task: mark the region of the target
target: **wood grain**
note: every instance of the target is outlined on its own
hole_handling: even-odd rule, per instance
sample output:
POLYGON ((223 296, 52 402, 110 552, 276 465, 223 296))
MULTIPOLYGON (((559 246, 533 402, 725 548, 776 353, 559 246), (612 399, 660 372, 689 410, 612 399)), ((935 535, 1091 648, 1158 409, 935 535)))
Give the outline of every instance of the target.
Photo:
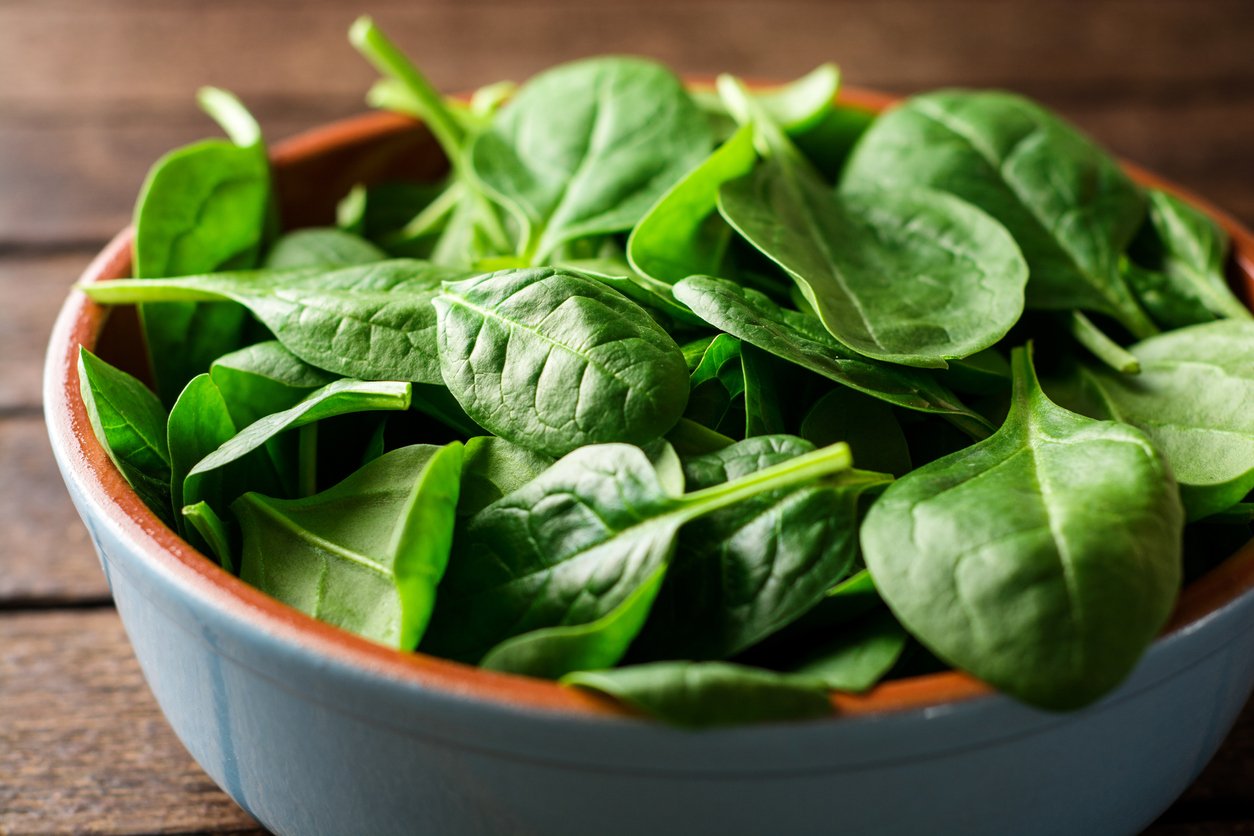
POLYGON ((0 618, 0 786, 0 834, 92 833, 101 834, 202 832, 211 833, 255 833, 258 826, 211 782, 190 758, 167 725, 147 689, 115 612, 106 610, 9 615, 0 618))
POLYGON ((0 506, 0 531, 4 531, 4 548, 0 549, 0 624, 4 623, 3 610, 7 608, 108 601, 107 585, 87 533, 69 499, 53 459, 41 416, 8 417, 0 421, 0 506))

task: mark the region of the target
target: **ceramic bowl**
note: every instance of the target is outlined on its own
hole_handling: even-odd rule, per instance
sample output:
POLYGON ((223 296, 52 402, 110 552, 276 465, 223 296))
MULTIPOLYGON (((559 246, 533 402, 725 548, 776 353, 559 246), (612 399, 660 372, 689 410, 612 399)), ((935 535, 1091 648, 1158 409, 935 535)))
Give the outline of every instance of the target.
MULTIPOLYGON (((1128 835, 1147 825, 1189 785, 1219 746, 1254 687, 1254 543, 1187 588, 1170 625, 1123 686, 1097 704, 1072 714, 1048 714, 1022 706, 961 674, 947 673, 883 684, 865 696, 835 696, 831 719, 697 732, 680 731, 633 716, 604 699, 537 680, 493 673, 434 658, 389 650, 314 620, 256 591, 191 549, 144 507, 94 438, 78 392, 75 358, 80 343, 134 369, 141 364, 131 311, 106 311, 75 291, 65 303, 49 345, 45 381, 46 416, 55 455, 74 503, 93 538, 121 618, 149 685, 173 729, 204 770, 246 810, 274 832, 309 834, 694 834, 1013 834, 1128 835)), ((330 222, 335 198, 355 183, 402 177, 435 178, 445 166, 431 138, 412 121, 376 113, 325 127, 279 145, 273 155, 287 222, 294 226, 330 222)), ((1233 268, 1247 297, 1254 293, 1254 237, 1204 202, 1185 196, 1220 220, 1236 242, 1233 268)), ((90 264, 84 282, 129 276, 131 232, 125 230, 90 264)), ((852 92, 846 99, 875 110, 889 102, 883 96, 852 92)), ((1172 187, 1147 173, 1130 169, 1143 182, 1172 187)))

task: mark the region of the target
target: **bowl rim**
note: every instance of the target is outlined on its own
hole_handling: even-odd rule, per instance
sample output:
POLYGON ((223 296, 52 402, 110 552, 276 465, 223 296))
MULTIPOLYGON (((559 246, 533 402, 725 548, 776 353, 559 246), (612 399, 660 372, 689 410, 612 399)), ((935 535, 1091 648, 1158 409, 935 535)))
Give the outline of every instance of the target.
MULTIPOLYGON (((143 504, 96 439, 79 392, 77 361, 79 345, 95 348, 109 310, 73 288, 64 304, 51 334, 44 371, 44 409, 50 439, 66 477, 140 557, 204 603, 310 653, 329 658, 361 672, 505 708, 551 712, 578 719, 639 717, 634 710, 599 694, 525 676, 500 673, 420 653, 392 649, 317 620, 259 591, 192 548, 143 504)), ((997 696, 997 690, 965 673, 948 671, 881 683, 864 694, 831 693, 834 714, 801 725, 927 709, 997 696)), ((1254 542, 1250 542, 1182 590, 1176 609, 1155 643, 1188 630, 1246 594, 1254 594, 1254 542)), ((416 120, 385 112, 371 112, 320 125, 274 145, 270 155, 278 169, 328 152, 415 130, 416 120)), ((1228 232, 1232 241, 1232 257, 1243 276, 1245 303, 1254 303, 1254 233, 1206 200, 1132 163, 1121 164, 1138 183, 1171 192, 1208 214, 1228 232)), ((87 284, 130 275, 132 226, 120 231, 91 262, 78 281, 87 284)), ((861 88, 842 88, 840 102, 879 113, 903 98, 861 88)))

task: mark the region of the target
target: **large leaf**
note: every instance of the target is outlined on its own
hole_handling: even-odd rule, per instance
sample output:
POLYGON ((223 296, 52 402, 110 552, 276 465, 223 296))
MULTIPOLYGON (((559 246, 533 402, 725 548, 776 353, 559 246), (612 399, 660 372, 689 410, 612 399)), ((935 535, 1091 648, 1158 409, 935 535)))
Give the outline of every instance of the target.
MULTIPOLYGON (((682 531, 672 567, 637 650, 647 658, 717 659, 733 656, 791 622, 817 603, 852 568, 857 550, 857 499, 867 488, 888 483, 886 476, 850 471, 825 484, 762 494, 688 523, 682 531)), ((689 490, 707 488, 741 478, 813 451, 815 446, 791 435, 757 436, 718 451, 688 460, 684 467, 689 490)))
POLYGON ((462 444, 455 442, 442 448, 416 444, 383 455, 325 492, 299 500, 280 500, 249 492, 231 505, 243 532, 242 576, 248 583, 309 615, 393 647, 413 650, 426 627, 451 546, 462 459, 462 444))
POLYGON ((1139 343, 1130 349, 1141 365, 1141 374, 1134 376, 1112 374, 1102 369, 1084 369, 1083 378, 1097 396, 1094 406, 1096 414, 1135 425, 1144 431, 1167 457, 1191 520, 1206 516, 1235 504, 1254 489, 1254 322, 1226 320, 1173 331, 1139 343))
MULTIPOLYGON (((232 141, 208 140, 178 149, 162 157, 150 170, 135 209, 134 274, 141 279, 206 272, 228 266, 251 266, 255 261, 266 232, 267 216, 272 201, 269 165, 258 125, 237 99, 225 91, 205 87, 199 94, 200 105, 226 130, 232 141)), ((188 380, 207 369, 214 358, 239 346, 247 319, 243 310, 232 304, 172 304, 153 309, 141 305, 140 313, 159 392, 164 402, 171 405, 188 380)))
POLYGON ((245 427, 195 464, 187 474, 188 479, 202 475, 235 462, 261 447, 283 431, 309 425, 328 418, 358 412, 408 409, 411 399, 411 387, 409 383, 389 382, 375 382, 341 379, 317 390, 288 410, 269 415, 245 427))
POLYGON ((908 640, 908 634, 896 619, 883 607, 839 629, 837 634, 808 652, 791 670, 795 675, 814 678, 827 688, 844 691, 861 692, 869 689, 887 674, 900 658, 908 640))
POLYGON ((157 397, 137 379, 99 359, 84 348, 80 348, 78 363, 79 385, 85 407, 95 435, 123 476, 149 508, 170 526, 174 527, 170 497, 171 467, 166 432, 166 414, 157 397))
POLYGON ((883 114, 861 138, 843 172, 842 190, 882 190, 927 187, 952 193, 987 211, 1008 229, 1023 252, 1031 271, 1026 296, 1030 307, 1067 310, 1078 308, 1110 315, 1142 338, 1156 331, 1120 276, 1119 260, 1145 214, 1145 197, 1111 157, 1066 123, 1030 101, 1008 93, 947 90, 916 96, 883 114))
POLYGON ((436 316, 431 304, 443 281, 464 277, 468 273, 415 260, 394 260, 331 270, 316 267, 232 272, 148 281, 117 281, 83 286, 84 293, 105 304, 230 299, 249 309, 290 352, 318 368, 359 379, 402 380, 423 383, 441 383, 436 347, 436 316))
POLYGON ((566 240, 630 229, 665 191, 707 156, 711 141, 706 121, 677 78, 659 64, 635 58, 600 57, 561 65, 532 78, 497 114, 490 127, 476 139, 469 156, 477 178, 516 212, 529 230, 524 255, 532 264, 542 264, 566 240))
POLYGON ((681 416, 688 394, 688 376, 682 353, 671 337, 637 305, 593 279, 563 269, 537 268, 499 272, 445 285, 445 292, 434 301, 439 319, 439 357, 445 383, 471 418, 489 431, 534 450, 558 456, 582 445, 614 441, 643 443, 664 434, 681 416))
POLYGON ((864 356, 906 365, 944 367, 947 360, 969 356, 998 342, 1021 315, 1028 269, 1013 239, 1000 224, 966 202, 930 189, 833 194, 825 183, 780 159, 761 163, 751 174, 722 186, 718 207, 734 228, 792 275, 828 330, 845 345, 864 356))
POLYGON ((237 426, 246 426, 267 415, 285 410, 297 404, 312 392, 334 381, 337 376, 302 361, 275 339, 254 344, 217 358, 210 367, 210 375, 220 391, 237 426))
POLYGON ((849 468, 848 449, 838 444, 727 484, 681 496, 671 492, 643 451, 634 446, 613 444, 583 447, 563 458, 540 476, 474 515, 458 536, 457 547, 424 648, 435 654, 475 662, 495 645, 514 636, 543 628, 589 624, 610 614, 669 562, 679 527, 686 522, 770 490, 794 487, 849 468))
POLYGON ((513 492, 532 480, 554 463, 553 458, 517 445, 497 436, 477 436, 466 441, 458 515, 465 517, 472 516, 504 496, 513 492))
POLYGON ((807 719, 831 715, 832 707, 826 689, 814 679, 779 674, 757 668, 720 662, 690 662, 678 661, 629 666, 615 669, 577 672, 563 678, 563 683, 604 693, 654 718, 679 726, 698 728, 807 719))
POLYGON ((718 189, 725 183, 748 174, 757 160, 751 128, 741 128, 701 164, 692 170, 656 203, 632 230, 626 250, 631 264, 639 273, 662 282, 674 283, 690 275, 719 273, 732 230, 717 213, 718 189))
POLYGON ((721 279, 697 276, 688 278, 675 285, 675 296, 713 326, 769 353, 849 387, 889 403, 913 410, 943 415, 977 438, 987 434, 987 422, 960 402, 957 397, 923 371, 883 363, 857 355, 832 338, 815 318, 781 307, 761 293, 721 279))
POLYGON ((358 235, 335 228, 308 228, 287 233, 274 242, 266 256, 263 267, 277 269, 300 267, 322 267, 329 268, 344 267, 381 261, 387 259, 387 254, 376 246, 358 235))
MULTIPOLYGON (((1186 323, 1171 317, 1165 324, 1168 328, 1199 323, 1215 317, 1249 320, 1254 316, 1233 293, 1226 278, 1225 269, 1229 242, 1227 234, 1212 218, 1184 201, 1166 192, 1152 189, 1149 193, 1149 232, 1138 237, 1133 246, 1134 256, 1154 272, 1149 274, 1161 278, 1161 285, 1150 289, 1185 309, 1196 306, 1212 315, 1206 319, 1196 317, 1186 323)), ((1145 283, 1146 273, 1131 273, 1130 281, 1145 283)), ((1152 300, 1144 303, 1153 313, 1152 300)))
POLYGON ((917 469, 891 485, 870 510, 862 528, 863 556, 881 595, 908 630, 938 656, 1030 704, 1057 710, 1081 707, 1108 692, 1128 674, 1172 611, 1181 579, 1182 510, 1168 464, 1143 433, 1122 423, 1094 421, 1056 406, 1041 392, 1026 349, 1015 349, 1015 391, 1010 414, 1000 430, 989 439, 917 469))

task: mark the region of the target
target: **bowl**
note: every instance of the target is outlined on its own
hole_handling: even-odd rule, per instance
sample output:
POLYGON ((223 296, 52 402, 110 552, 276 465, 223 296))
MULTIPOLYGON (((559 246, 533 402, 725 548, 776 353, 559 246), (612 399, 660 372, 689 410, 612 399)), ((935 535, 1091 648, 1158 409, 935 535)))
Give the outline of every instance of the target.
MULTIPOLYGON (((89 531, 138 662, 170 725, 205 772, 257 820, 277 833, 572 834, 812 833, 873 834, 1128 834, 1149 824, 1191 783, 1219 746, 1254 687, 1254 542, 1185 589, 1171 623, 1124 684, 1097 704, 1071 714, 1051 714, 1025 707, 956 672, 889 682, 862 696, 834 695, 831 719, 692 732, 655 724, 590 693, 383 647, 314 620, 258 592, 193 550, 145 508, 95 439, 79 395, 75 358, 80 343, 131 369, 142 367, 133 312, 105 309, 73 291, 59 315, 48 350, 44 384, 46 417, 55 456, 75 506, 89 531)), ((330 222, 337 197, 357 182, 437 177, 445 166, 438 148, 420 124, 389 114, 370 114, 320 128, 279 145, 272 153, 285 219, 293 226, 330 222)), ((1147 172, 1128 166, 1139 181, 1171 190, 1213 215, 1234 238, 1233 268, 1247 298, 1254 296, 1254 236, 1214 208, 1147 172)), ((84 283, 129 276, 131 231, 123 231, 92 261, 84 283)), ((876 93, 850 91, 842 100, 876 111, 893 101, 876 93)))

